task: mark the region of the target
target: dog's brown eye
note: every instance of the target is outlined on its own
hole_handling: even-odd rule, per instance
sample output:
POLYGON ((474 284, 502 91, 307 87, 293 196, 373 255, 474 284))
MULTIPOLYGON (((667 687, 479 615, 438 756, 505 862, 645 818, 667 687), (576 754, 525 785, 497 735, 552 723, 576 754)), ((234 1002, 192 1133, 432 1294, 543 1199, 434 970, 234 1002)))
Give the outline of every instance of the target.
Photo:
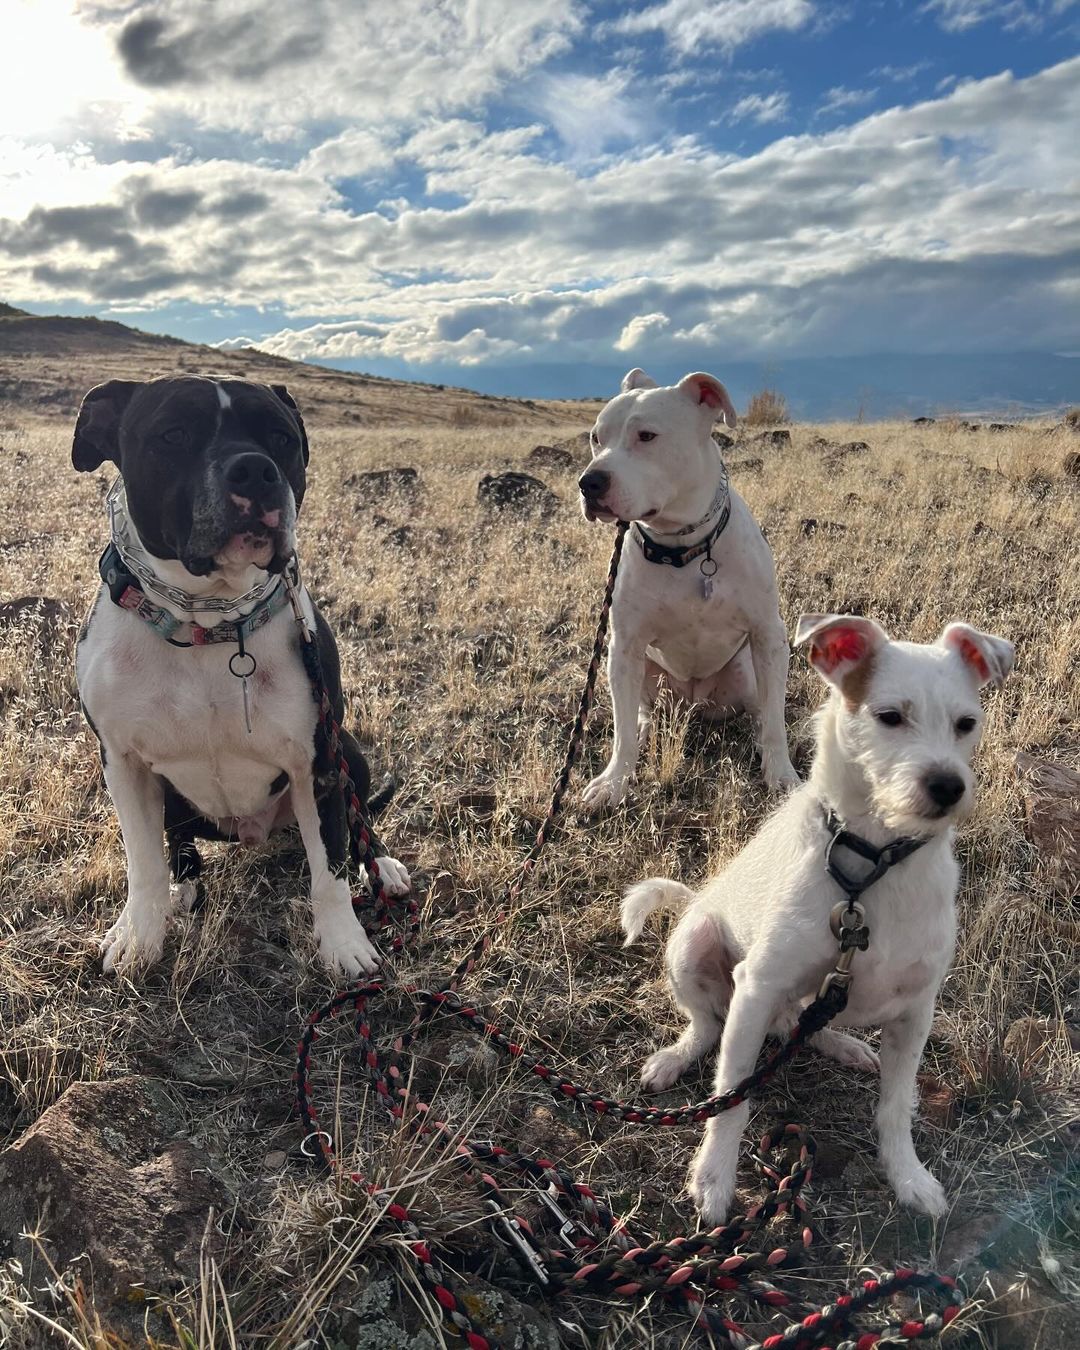
POLYGON ((168 444, 173 445, 181 445, 186 439, 186 431, 181 427, 174 427, 169 429, 162 434, 162 440, 168 444))
POLYGON ((657 433, 649 431, 641 431, 639 434, 639 439, 644 442, 650 442, 656 439, 657 433))
POLYGON ((276 449, 284 449, 288 447, 291 439, 287 433, 279 431, 269 433, 268 439, 271 446, 276 449))
POLYGON ((891 727, 897 727, 903 724, 905 720, 903 714, 899 710, 893 709, 885 709, 874 714, 881 724, 891 727))
POLYGON ((974 728, 976 724, 976 720, 974 716, 966 715, 958 719, 955 723, 955 730, 960 735, 965 735, 971 732, 974 728))

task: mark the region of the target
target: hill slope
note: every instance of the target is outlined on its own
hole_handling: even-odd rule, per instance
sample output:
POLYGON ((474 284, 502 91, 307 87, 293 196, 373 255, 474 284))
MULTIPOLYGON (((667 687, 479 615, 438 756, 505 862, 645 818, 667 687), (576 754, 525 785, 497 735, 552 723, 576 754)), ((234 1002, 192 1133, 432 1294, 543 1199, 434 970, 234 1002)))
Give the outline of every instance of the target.
POLYGON ((176 374, 207 375, 287 384, 302 408, 327 425, 370 426, 407 423, 477 427, 514 424, 561 425, 569 419, 591 421, 591 408, 574 401, 535 401, 492 396, 444 385, 406 382, 306 364, 248 349, 228 352, 138 330, 119 323, 92 318, 30 315, 6 305, 0 305, 0 402, 46 415, 74 416, 84 393, 93 386, 111 378, 144 379, 176 374))

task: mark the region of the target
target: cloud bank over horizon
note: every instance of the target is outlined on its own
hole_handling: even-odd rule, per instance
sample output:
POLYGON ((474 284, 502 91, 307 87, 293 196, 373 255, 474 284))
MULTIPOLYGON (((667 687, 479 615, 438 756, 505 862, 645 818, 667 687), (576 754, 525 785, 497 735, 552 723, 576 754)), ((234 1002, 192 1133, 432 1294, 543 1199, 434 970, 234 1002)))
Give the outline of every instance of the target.
POLYGON ((705 351, 764 359, 830 354, 1080 349, 1080 4, 1075 0, 934 0, 914 8, 880 0, 855 8, 821 0, 668 0, 631 6, 548 0, 521 7, 494 0, 402 0, 393 7, 336 0, 225 0, 198 13, 181 0, 13 0, 2 20, 16 78, 0 96, 0 296, 38 308, 78 307, 230 347, 249 344, 289 358, 448 367, 673 361, 705 351))

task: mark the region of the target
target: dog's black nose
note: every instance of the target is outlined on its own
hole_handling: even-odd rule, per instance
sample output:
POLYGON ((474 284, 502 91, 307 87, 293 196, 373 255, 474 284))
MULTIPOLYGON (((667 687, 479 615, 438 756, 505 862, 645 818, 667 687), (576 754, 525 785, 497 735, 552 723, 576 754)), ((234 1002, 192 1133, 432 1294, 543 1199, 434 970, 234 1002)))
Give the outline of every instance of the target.
POLYGON ((929 775, 925 781, 925 789, 931 800, 942 809, 946 809, 956 804, 964 796, 965 786, 963 779, 954 773, 941 772, 929 775))
POLYGON ((606 492, 610 484, 610 474, 603 470, 587 470, 579 480, 579 488, 582 494, 587 497, 598 498, 606 492))
POLYGON ((225 462, 223 469, 225 482, 230 489, 240 494, 247 495, 277 485, 280 481, 280 473, 274 461, 266 455, 258 452, 245 452, 232 457, 225 462))

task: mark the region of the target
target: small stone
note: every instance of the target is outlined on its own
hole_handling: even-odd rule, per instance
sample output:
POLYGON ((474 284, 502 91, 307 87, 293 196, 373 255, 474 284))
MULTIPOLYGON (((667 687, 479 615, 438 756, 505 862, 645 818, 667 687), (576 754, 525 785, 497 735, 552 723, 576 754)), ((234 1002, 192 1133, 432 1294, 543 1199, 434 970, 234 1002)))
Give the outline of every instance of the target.
POLYGON ((286 1164, 287 1158, 286 1152, 282 1150, 272 1150, 265 1155, 263 1159, 263 1164, 266 1169, 270 1171, 275 1171, 279 1170, 286 1164))
POLYGON ((542 481, 528 474, 514 471, 509 471, 495 475, 486 475, 479 481, 477 493, 479 504, 495 511, 511 510, 521 514, 534 513, 549 515, 559 506, 559 498, 542 481))
POLYGON ((398 495, 415 504, 423 494, 423 484, 416 469, 407 465, 377 470, 364 471, 349 475, 343 482, 346 487, 358 489, 367 497, 377 499, 387 495, 398 495))
POLYGON ((800 527, 804 536, 808 538, 820 531, 829 535, 838 536, 847 532, 847 526, 841 523, 827 520, 819 520, 815 518, 803 518, 800 522, 800 527))
POLYGON ((531 466, 560 470, 567 470, 573 468, 578 461, 573 453, 569 450, 560 446, 544 445, 538 445, 531 450, 525 459, 525 463, 531 466))

